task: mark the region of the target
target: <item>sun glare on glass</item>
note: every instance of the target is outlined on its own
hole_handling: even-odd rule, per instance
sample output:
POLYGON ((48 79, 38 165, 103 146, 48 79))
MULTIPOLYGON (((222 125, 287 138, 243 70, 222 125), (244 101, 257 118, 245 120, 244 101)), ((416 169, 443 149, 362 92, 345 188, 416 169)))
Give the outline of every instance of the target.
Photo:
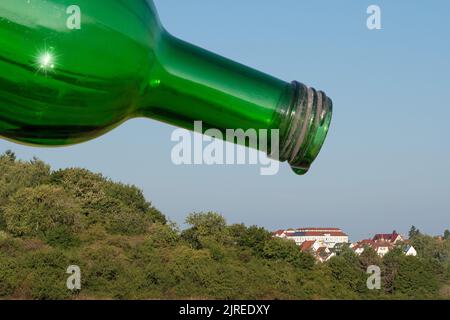
POLYGON ((54 53, 48 50, 46 50, 39 52, 36 56, 36 61, 35 63, 37 68, 39 72, 46 74, 54 70, 56 65, 56 57, 54 53))

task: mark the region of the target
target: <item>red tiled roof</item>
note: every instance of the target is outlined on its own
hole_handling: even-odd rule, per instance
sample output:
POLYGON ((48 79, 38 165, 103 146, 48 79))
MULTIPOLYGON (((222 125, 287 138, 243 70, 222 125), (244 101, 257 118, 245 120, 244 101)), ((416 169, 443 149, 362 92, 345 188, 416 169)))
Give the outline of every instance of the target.
POLYGON ((338 236, 345 237, 348 235, 341 231, 341 229, 337 228, 305 228, 295 229, 289 228, 291 229, 281 230, 281 229, 274 232, 273 231, 273 235, 280 235, 284 234, 289 237, 290 236, 324 236, 328 235, 333 236, 338 236))
POLYGON ((306 251, 311 249, 315 242, 316 241, 307 241, 303 242, 300 246, 300 250, 302 251, 306 251))
POLYGON ((394 233, 390 234, 376 234, 373 239, 375 241, 386 240, 390 241, 394 241, 399 235, 400 234, 394 233))
POLYGON ((317 256, 323 259, 327 258, 328 254, 328 248, 324 247, 320 247, 320 249, 319 247, 316 253, 317 256))
POLYGON ((341 232, 343 231, 339 228, 300 228, 296 230, 300 231, 304 231, 302 232, 309 231, 336 231, 341 232))
POLYGON ((365 246, 374 247, 372 246, 376 243, 371 239, 365 239, 355 243, 357 244, 353 247, 354 251, 356 249, 367 247, 365 246))
POLYGON ((358 242, 353 248, 353 250, 364 248, 367 246, 372 248, 375 250, 376 250, 381 247, 385 247, 390 248, 394 247, 394 244, 392 242, 388 241, 375 241, 370 239, 366 239, 358 242))
POLYGON ((346 234, 341 231, 339 232, 313 232, 309 231, 311 232, 304 232, 304 236, 323 236, 327 235, 334 236, 343 236, 343 237, 347 236, 346 234))
POLYGON ((284 233, 286 231, 284 230, 280 230, 282 229, 278 230, 272 233, 275 235, 280 235, 284 233))

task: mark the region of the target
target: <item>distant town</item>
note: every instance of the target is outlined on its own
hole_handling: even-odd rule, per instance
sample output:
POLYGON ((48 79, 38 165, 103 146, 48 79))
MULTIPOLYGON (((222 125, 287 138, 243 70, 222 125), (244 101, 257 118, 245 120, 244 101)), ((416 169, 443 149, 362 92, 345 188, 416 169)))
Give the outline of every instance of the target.
POLYGON ((311 252, 318 262, 325 262, 335 256, 344 246, 348 246, 352 250, 358 255, 361 255, 367 248, 371 248, 381 257, 385 256, 388 252, 395 248, 401 248, 404 254, 410 256, 417 256, 417 250, 410 244, 408 239, 399 234, 395 231, 387 234, 376 234, 370 239, 364 239, 354 243, 350 243, 348 235, 338 228, 301 228, 295 229, 278 230, 273 232, 273 236, 293 241, 298 245, 300 250, 304 252, 311 252))

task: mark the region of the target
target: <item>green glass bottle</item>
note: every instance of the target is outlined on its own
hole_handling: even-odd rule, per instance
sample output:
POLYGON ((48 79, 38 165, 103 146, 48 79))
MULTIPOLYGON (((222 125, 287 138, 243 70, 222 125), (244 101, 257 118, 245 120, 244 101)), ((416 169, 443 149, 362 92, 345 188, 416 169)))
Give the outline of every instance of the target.
POLYGON ((318 154, 327 134, 332 115, 332 102, 325 94, 296 82, 288 83, 219 56, 173 37, 161 26, 152 0, 0 0, 0 136, 13 141, 32 145, 63 146, 82 142, 98 137, 131 118, 147 117, 192 130, 196 121, 203 121, 204 129, 215 128, 224 132, 228 129, 280 129, 279 161, 288 161, 297 174, 304 174, 318 154))

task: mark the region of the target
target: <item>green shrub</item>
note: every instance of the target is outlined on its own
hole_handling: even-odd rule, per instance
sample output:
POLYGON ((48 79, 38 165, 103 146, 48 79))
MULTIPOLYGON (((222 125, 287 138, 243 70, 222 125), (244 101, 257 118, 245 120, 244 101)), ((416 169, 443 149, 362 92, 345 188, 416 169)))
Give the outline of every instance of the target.
POLYGON ((17 264, 14 259, 6 258, 0 256, 0 297, 6 297, 13 294, 19 283, 18 275, 20 274, 19 266, 17 264))
POLYGON ((141 190, 133 186, 113 182, 100 175, 84 169, 66 169, 51 173, 47 165, 36 159, 29 162, 18 161, 11 151, 0 157, 0 298, 44 299, 95 298, 118 299, 171 299, 189 298, 212 299, 389 299, 448 298, 450 274, 450 232, 443 239, 426 236, 413 230, 412 243, 419 253, 419 257, 405 257, 399 247, 381 258, 372 250, 366 250, 359 258, 347 245, 336 250, 337 256, 325 263, 316 263, 312 255, 301 252, 294 242, 275 238, 264 228, 239 224, 229 226, 221 215, 213 212, 190 214, 186 221, 189 227, 181 233, 176 226, 167 223, 166 218, 145 199, 141 190), (366 267, 373 264, 382 266, 383 290, 368 291, 366 287, 366 267), (74 294, 66 288, 68 265, 79 265, 82 273, 82 291, 74 294))
POLYGON ((77 201, 71 197, 62 189, 58 187, 47 185, 43 185, 31 188, 24 188, 19 190, 12 196, 7 204, 3 207, 7 230, 16 236, 38 236, 44 234, 53 229, 62 226, 75 230, 81 228, 80 208, 77 201))
POLYGON ((42 250, 28 254, 22 261, 23 266, 27 275, 27 281, 30 286, 30 298, 38 300, 56 300, 67 299, 71 297, 73 293, 67 288, 66 282, 69 275, 66 273, 67 267, 73 263, 66 257, 62 251, 51 249, 53 250, 42 250))
POLYGON ((60 248, 67 249, 78 246, 80 243, 79 239, 71 229, 66 226, 59 226, 55 228, 48 231, 45 236, 45 241, 50 245, 54 247, 58 247, 60 248))
POLYGON ((52 182, 60 186, 79 201, 83 215, 87 217, 87 222, 91 225, 102 225, 109 233, 113 234, 134 235, 146 233, 151 224, 155 222, 166 223, 165 217, 156 209, 152 207, 150 203, 146 201, 141 191, 135 187, 111 182, 99 174, 95 174, 83 169, 64 169, 56 172, 52 174, 52 182))

